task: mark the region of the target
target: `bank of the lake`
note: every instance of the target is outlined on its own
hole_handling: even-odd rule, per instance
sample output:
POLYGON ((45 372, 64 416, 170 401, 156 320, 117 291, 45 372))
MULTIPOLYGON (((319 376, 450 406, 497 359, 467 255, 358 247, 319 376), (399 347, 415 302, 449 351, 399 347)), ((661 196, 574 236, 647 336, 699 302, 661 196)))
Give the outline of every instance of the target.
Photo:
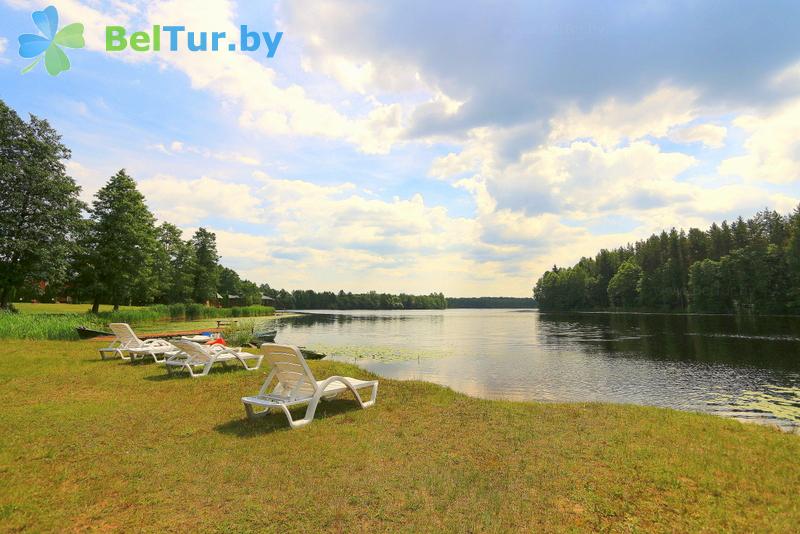
POLYGON ((148 331, 162 333, 215 328, 220 320, 229 322, 247 319, 262 322, 278 316, 274 308, 266 306, 253 306, 218 308, 194 304, 157 305, 138 307, 121 307, 118 311, 108 310, 95 314, 87 311, 78 312, 82 305, 64 304, 30 304, 19 307, 20 311, 14 314, 0 309, 0 339, 61 340, 78 340, 77 327, 85 327, 93 330, 108 331, 108 324, 116 322, 128 323, 141 332, 148 331))
MULTIPOLYGON (((800 438, 767 427, 666 409, 595 403, 550 404, 480 400, 431 383, 382 379, 376 406, 362 411, 346 400, 322 404, 311 426, 291 432, 281 416, 246 422, 239 397, 256 392, 266 372, 216 371, 205 379, 167 378, 162 366, 99 360, 98 342, 6 341, 0 364, 0 419, 5 437, 0 442, 0 513, 6 530, 275 531, 558 531, 595 530, 673 532, 722 531, 791 532, 800 521, 800 467, 800 438)), ((365 378, 371 375, 352 365, 324 360, 310 364, 318 379, 338 373, 365 378)))
POLYGON ((543 313, 537 310, 463 309, 457 310, 365 311, 328 311, 285 321, 278 327, 277 342, 309 346, 345 363, 354 363, 368 371, 397 379, 419 379, 444 385, 476 397, 509 400, 630 403, 704 412, 778 426, 789 432, 800 432, 800 318, 708 315, 613 313, 543 313))

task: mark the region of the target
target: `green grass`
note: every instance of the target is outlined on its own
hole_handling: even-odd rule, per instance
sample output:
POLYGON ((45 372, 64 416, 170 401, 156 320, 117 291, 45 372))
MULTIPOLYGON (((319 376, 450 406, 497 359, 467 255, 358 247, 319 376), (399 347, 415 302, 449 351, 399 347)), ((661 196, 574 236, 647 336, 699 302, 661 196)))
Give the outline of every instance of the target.
MULTIPOLYGON (((63 314, 67 313, 80 314, 88 312, 91 308, 91 304, 77 304, 55 303, 13 303, 14 307, 21 313, 28 314, 63 314)), ((113 310, 113 305, 103 304, 100 308, 100 312, 109 312, 113 310)), ((121 306, 122 310, 138 309, 140 307, 132 306, 121 306)))
MULTIPOLYGON (((7 341, 0 364, 0 529, 7 531, 119 530, 123 531, 424 532, 516 531, 547 532, 793 532, 800 521, 800 439, 772 429, 704 415, 623 405, 513 403, 473 399, 434 384, 381 380, 377 405, 362 411, 346 400, 322 404, 311 426, 289 431, 282 415, 246 422, 239 397, 256 392, 266 372, 218 371, 203 379, 167 378, 162 366, 98 360, 96 342, 7 341)), ((368 374, 352 366, 324 361, 309 363, 319 379, 337 373, 367 378, 368 374)))

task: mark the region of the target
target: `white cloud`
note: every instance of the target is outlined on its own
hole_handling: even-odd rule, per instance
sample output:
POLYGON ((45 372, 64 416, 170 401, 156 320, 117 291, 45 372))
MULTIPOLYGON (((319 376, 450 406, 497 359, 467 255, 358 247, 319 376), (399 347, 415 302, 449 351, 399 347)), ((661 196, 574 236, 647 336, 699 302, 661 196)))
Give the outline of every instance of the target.
MULTIPOLYGON (((368 153, 387 153, 399 136, 402 117, 399 106, 375 102, 365 115, 352 118, 340 112, 334 106, 310 98, 302 86, 290 83, 279 84, 276 71, 265 63, 245 54, 220 53, 216 54, 199 54, 186 51, 158 55, 157 59, 164 64, 181 71, 189 77, 193 88, 209 91, 225 102, 234 103, 239 107, 239 125, 271 135, 296 135, 340 139, 354 144, 361 150, 368 153)), ((176 0, 152 5, 148 13, 148 21, 155 24, 165 20, 181 20, 184 25, 199 31, 225 31, 230 35, 237 35, 239 27, 234 24, 235 10, 232 2, 220 1, 200 4, 187 0, 176 0)))
POLYGON ((374 94, 383 92, 407 93, 426 89, 413 62, 398 61, 396 57, 388 57, 370 52, 364 53, 353 47, 341 48, 341 35, 357 36, 364 31, 363 20, 376 12, 376 7, 367 3, 353 3, 344 7, 336 1, 322 0, 311 2, 305 2, 303 6, 285 5, 291 13, 285 20, 290 31, 305 38, 301 62, 304 70, 333 78, 346 90, 362 94, 374 94), (328 21, 324 26, 320 26, 319 21, 328 21))
POLYGON ((7 59, 9 58, 3 57, 7 49, 8 41, 5 37, 0 37, 0 64, 8 63, 11 60, 7 59))
POLYGON ((794 93, 800 91, 800 62, 797 62, 790 65, 776 74, 770 81, 771 85, 778 90, 790 91, 794 93))
MULTIPOLYGON (((111 25, 121 25, 129 28, 130 16, 137 10, 130 4, 118 1, 104 5, 103 10, 98 9, 93 6, 94 2, 83 2, 79 0, 58 0, 57 7, 59 15, 59 27, 78 21, 84 25, 84 37, 87 49, 95 51, 105 51, 105 27, 111 25)), ((43 8, 46 4, 33 0, 6 0, 6 3, 15 8, 32 12, 43 8)), ((130 52, 119 56, 129 60, 143 60, 145 55, 130 52)), ((32 31, 36 28, 32 27, 32 31)))
POLYGON ((147 147, 166 155, 176 155, 180 154, 199 155, 205 158, 209 158, 221 161, 237 162, 244 165, 257 166, 261 164, 260 159, 255 156, 243 154, 235 151, 216 151, 205 148, 193 146, 180 141, 175 140, 167 145, 160 143, 147 147))
POLYGON ((255 223, 263 222, 263 211, 260 201, 248 185, 227 182, 204 176, 198 179, 184 180, 168 175, 157 175, 139 182, 139 188, 146 197, 151 208, 159 219, 182 225, 193 225, 207 218, 212 218, 216 220, 225 219, 255 223))
POLYGON ((73 159, 65 161, 66 172, 71 177, 81 186, 80 199, 90 205, 94 195, 99 188, 102 187, 104 181, 103 174, 87 167, 87 166, 73 159))
POLYGON ((590 138, 605 146, 614 146, 624 139, 636 140, 648 135, 656 137, 664 137, 673 126, 687 123, 697 116, 697 95, 694 91, 665 86, 656 90, 638 101, 625 102, 615 98, 611 98, 594 106, 588 113, 575 106, 571 106, 551 119, 550 142, 558 142, 582 138, 590 138))
POLYGON ((634 209, 644 210, 668 203, 681 200, 683 186, 675 181, 676 177, 696 164, 696 159, 678 152, 663 152, 655 145, 646 141, 638 141, 619 148, 605 148, 588 141, 575 141, 565 146, 548 145, 538 147, 524 153, 518 162, 508 165, 497 165, 493 168, 483 170, 488 190, 500 209, 510 209, 530 213, 557 213, 580 218, 594 217, 599 214, 634 209))
POLYGON ((727 136, 727 128, 713 124, 705 123, 691 126, 686 126, 674 128, 669 132, 669 139, 678 143, 690 143, 699 142, 707 147, 717 149, 725 146, 725 140, 727 136))
POLYGON ((778 184, 787 184, 800 181, 800 99, 796 99, 774 109, 760 114, 754 113, 738 117, 732 123, 747 133, 748 137, 744 144, 746 154, 726 159, 720 164, 718 172, 723 175, 736 175, 752 182, 762 181, 778 184))

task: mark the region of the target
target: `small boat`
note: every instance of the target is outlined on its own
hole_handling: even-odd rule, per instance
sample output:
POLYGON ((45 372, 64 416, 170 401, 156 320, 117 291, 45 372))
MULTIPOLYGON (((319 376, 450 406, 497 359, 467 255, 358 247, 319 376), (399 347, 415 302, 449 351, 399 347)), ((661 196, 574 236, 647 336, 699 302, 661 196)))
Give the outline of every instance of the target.
POLYGON ((263 343, 266 342, 274 342, 275 338, 277 334, 277 330, 268 330, 266 331, 253 332, 255 333, 253 335, 255 340, 263 343))
POLYGON ((304 358, 310 360, 317 360, 325 358, 326 354, 315 351, 304 347, 300 347, 301 352, 304 358))
POLYGON ((90 339, 101 336, 113 336, 113 333, 95 330, 89 329, 83 326, 75 327, 80 339, 90 339))

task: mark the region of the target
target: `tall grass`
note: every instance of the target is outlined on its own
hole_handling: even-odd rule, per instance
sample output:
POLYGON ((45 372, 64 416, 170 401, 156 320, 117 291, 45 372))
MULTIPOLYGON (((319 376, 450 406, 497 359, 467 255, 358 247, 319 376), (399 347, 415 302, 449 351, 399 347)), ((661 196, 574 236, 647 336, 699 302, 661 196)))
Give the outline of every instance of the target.
POLYGON ((212 318, 243 317, 270 316, 274 314, 274 308, 263 306, 255 306, 224 308, 216 308, 204 306, 200 304, 173 304, 171 305, 154 305, 137 309, 102 312, 96 315, 105 323, 118 322, 125 322, 132 325, 149 323, 168 320, 192 320, 212 318))
POLYGON ((171 305, 157 305, 103 312, 96 314, 85 313, 43 314, 13 313, 0 312, 0 339, 36 339, 69 340, 78 339, 75 328, 79 326, 104 329, 112 322, 125 322, 133 326, 171 320, 192 320, 214 318, 270 316, 274 314, 274 307, 254 306, 227 308, 214 308, 196 304, 173 304, 171 305))
POLYGON ((222 332, 222 336, 225 340, 227 345, 232 346, 244 346, 253 341, 254 335, 255 322, 252 320, 245 320, 238 323, 227 326, 222 332))
POLYGON ((95 316, 88 314, 77 314, 73 313, 48 315, 42 314, 27 314, 0 312, 0 339, 61 340, 78 340, 76 329, 79 326, 85 326, 89 328, 96 328, 102 326, 95 316))

